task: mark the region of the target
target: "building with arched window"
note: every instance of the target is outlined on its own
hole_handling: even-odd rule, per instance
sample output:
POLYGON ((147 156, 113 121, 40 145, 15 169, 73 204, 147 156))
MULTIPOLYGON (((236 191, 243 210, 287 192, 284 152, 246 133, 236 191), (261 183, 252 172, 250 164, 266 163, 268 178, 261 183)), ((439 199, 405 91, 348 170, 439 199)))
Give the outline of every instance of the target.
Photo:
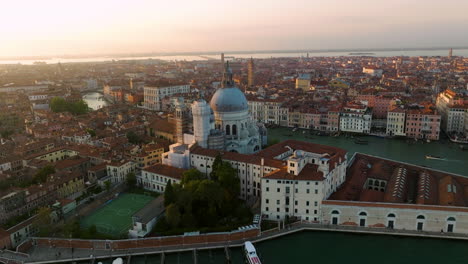
POLYGON ((415 165, 395 161, 358 153, 352 157, 346 173, 346 179, 339 189, 328 198, 321 202, 321 223, 325 224, 351 226, 380 229, 393 229, 423 232, 452 233, 459 233, 468 234, 468 178, 462 176, 435 170, 415 165))
MULTIPOLYGON (((232 78, 232 73, 227 63, 226 65, 222 85, 214 94, 210 102, 210 106, 213 111, 214 121, 214 126, 220 129, 225 134, 224 150, 231 152, 235 152, 245 154, 251 154, 259 151, 263 145, 266 145, 266 128, 261 124, 257 124, 251 117, 249 113, 248 103, 244 94, 235 84, 232 78)), ((194 119, 194 124, 199 121, 194 119)))

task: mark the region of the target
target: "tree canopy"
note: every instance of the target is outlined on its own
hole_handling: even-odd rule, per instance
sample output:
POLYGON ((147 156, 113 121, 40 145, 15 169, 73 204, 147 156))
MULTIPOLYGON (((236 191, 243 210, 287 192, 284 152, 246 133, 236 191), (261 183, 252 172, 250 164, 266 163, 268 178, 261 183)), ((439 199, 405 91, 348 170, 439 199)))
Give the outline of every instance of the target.
POLYGON ((79 115, 84 114, 88 112, 89 108, 86 102, 82 100, 80 100, 72 102, 67 102, 64 98, 60 97, 56 97, 52 98, 49 104, 52 111, 55 112, 69 112, 75 115, 79 115))
POLYGON ((48 165, 42 168, 34 175, 33 180, 34 183, 42 183, 46 182, 48 176, 54 173, 55 173, 55 169, 52 165, 48 165))
POLYGON ((229 163, 220 161, 217 166, 213 166, 214 175, 217 175, 216 180, 207 178, 204 174, 195 169, 191 169, 184 172, 182 180, 180 184, 176 184, 168 183, 165 190, 165 199, 166 213, 165 217, 158 222, 155 231, 162 233, 167 233, 176 230, 201 230, 223 228, 228 229, 241 222, 246 222, 250 221, 251 214, 248 208, 239 199, 239 191, 240 185, 236 170, 229 163))
POLYGON ((136 176, 134 172, 131 172, 126 175, 127 186, 128 185, 130 187, 135 187, 137 182, 136 176))
POLYGON ((128 131, 130 132, 127 132, 126 136, 129 142, 133 144, 139 144, 143 142, 141 138, 134 132, 132 131, 128 131))

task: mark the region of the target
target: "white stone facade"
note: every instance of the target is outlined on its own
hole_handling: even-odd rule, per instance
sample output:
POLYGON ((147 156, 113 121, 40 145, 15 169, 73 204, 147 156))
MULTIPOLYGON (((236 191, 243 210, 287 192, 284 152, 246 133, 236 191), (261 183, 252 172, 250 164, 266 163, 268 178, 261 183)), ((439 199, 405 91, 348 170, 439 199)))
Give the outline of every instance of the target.
POLYGON ((263 216, 270 220, 282 220, 288 217, 294 217, 308 221, 321 221, 321 202, 326 199, 345 181, 347 161, 345 156, 339 157, 334 167, 330 171, 330 162, 329 155, 307 152, 296 150, 294 154, 287 159, 288 164, 286 174, 282 173, 273 173, 262 178, 262 196, 261 211, 263 216))
POLYGON ((467 208, 435 206, 374 203, 338 201, 326 201, 322 206, 322 212, 323 224, 334 224, 341 225, 397 229, 402 230, 442 232, 468 233, 468 212, 467 208))
POLYGON ((126 179, 127 174, 131 172, 135 172, 137 165, 138 164, 132 161, 125 161, 127 162, 112 163, 107 165, 107 174, 110 178, 111 179, 111 183, 114 184, 120 183, 125 181, 126 179))
POLYGON ((389 111, 387 114, 387 123, 386 134, 389 136, 406 136, 405 129, 405 123, 406 117, 405 119, 406 114, 404 110, 400 110, 402 111, 389 111))
POLYGON ((340 113, 340 131, 346 132, 367 134, 370 133, 372 118, 372 114, 366 107, 365 109, 347 108, 345 106, 345 111, 340 113))
POLYGON ((211 119, 211 109, 209 105, 203 100, 198 100, 192 103, 192 108, 193 122, 194 138, 198 145, 204 148, 208 148, 208 139, 210 132, 213 128, 213 124, 210 119, 211 119))
POLYGON ((144 87, 144 107, 150 110, 161 111, 162 109, 162 100, 163 98, 171 96, 175 94, 184 93, 190 93, 190 85, 173 85, 175 86, 159 87, 144 87))

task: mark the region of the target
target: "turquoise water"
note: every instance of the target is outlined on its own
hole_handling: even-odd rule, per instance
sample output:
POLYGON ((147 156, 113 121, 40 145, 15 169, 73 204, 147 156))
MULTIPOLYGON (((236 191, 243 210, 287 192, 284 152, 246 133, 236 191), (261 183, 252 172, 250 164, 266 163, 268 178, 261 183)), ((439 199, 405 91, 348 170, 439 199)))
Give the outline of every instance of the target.
POLYGON ((358 152, 409 163, 431 167, 431 168, 458 174, 468 176, 468 150, 464 151, 460 149, 459 144, 452 143, 446 139, 441 140, 428 143, 426 142, 402 139, 387 139, 370 136, 364 138, 369 141, 369 145, 359 145, 354 143, 354 139, 345 136, 335 137, 308 135, 307 131, 303 133, 304 129, 293 132, 290 128, 276 128, 268 130, 268 137, 270 141, 275 139, 282 140, 293 139, 338 147, 348 150, 349 159, 353 153, 358 152), (430 155, 443 157, 447 160, 430 160, 425 158, 425 155, 430 155), (292 136, 285 136, 291 134, 292 136))

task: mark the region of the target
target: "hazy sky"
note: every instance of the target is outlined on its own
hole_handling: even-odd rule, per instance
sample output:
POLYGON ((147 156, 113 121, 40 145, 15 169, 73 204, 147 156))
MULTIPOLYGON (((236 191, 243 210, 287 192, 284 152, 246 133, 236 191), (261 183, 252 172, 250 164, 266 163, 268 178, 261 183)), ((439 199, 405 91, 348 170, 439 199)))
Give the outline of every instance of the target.
POLYGON ((92 0, 6 0, 1 3, 0 26, 0 56, 100 53, 198 51, 296 49, 377 48, 453 46, 468 46, 468 0, 280 0, 92 0))

